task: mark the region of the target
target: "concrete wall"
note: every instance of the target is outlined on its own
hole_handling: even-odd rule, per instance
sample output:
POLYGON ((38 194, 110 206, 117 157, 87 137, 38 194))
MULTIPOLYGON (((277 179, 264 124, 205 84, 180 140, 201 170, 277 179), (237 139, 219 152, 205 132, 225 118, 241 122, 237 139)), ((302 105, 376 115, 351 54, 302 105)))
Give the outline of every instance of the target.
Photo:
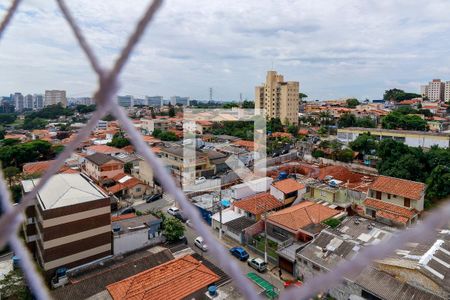
MULTIPOLYGON (((143 230, 134 231, 118 235, 114 234, 113 241, 113 254, 118 255, 133 251, 141 248, 149 246, 154 245, 161 242, 161 235, 158 236, 151 239, 149 239, 148 232, 148 227, 143 230)), ((154 233, 157 235, 159 233, 154 233)))

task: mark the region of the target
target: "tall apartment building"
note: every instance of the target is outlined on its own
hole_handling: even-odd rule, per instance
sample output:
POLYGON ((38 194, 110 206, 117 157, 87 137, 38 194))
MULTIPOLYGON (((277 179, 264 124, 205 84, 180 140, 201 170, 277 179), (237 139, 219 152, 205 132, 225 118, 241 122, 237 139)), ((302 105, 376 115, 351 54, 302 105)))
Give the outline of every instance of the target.
POLYGON ((170 99, 170 104, 173 105, 177 105, 189 106, 189 97, 173 96, 170 99))
POLYGON ((42 109, 44 106, 44 96, 39 94, 34 94, 33 97, 33 109, 36 110, 42 109))
POLYGON ((145 97, 146 103, 146 105, 151 106, 157 107, 162 106, 163 97, 161 96, 147 96, 145 97))
MULTIPOLYGON (((26 220, 23 226, 27 245, 33 252, 36 260, 44 272, 47 279, 51 278, 58 268, 75 268, 87 263, 110 256, 112 252, 111 239, 111 216, 110 199, 88 178, 80 174, 58 174, 51 177, 42 189, 38 191, 34 205, 27 208, 26 213, 26 220)), ((23 193, 28 193, 35 187, 39 179, 22 180, 23 193)))
POLYGON ((27 109, 33 109, 34 107, 34 100, 33 95, 29 94, 24 97, 24 108, 27 109))
POLYGON ((445 83, 444 94, 444 101, 446 102, 450 102, 450 81, 446 81, 445 83))
POLYGON ((45 93, 45 103, 44 101, 45 106, 54 105, 61 103, 62 106, 65 107, 67 106, 66 90, 46 90, 45 93))
POLYGON ((133 107, 134 105, 134 101, 133 96, 129 95, 125 96, 118 96, 118 104, 123 107, 133 107))
POLYGON ((24 102, 24 97, 21 93, 17 92, 13 95, 12 94, 13 102, 15 107, 15 111, 21 112, 25 107, 24 102))
POLYGON ((427 92, 427 96, 430 101, 443 101, 444 99, 444 95, 445 83, 443 82, 439 79, 433 79, 428 85, 427 92))
POLYGON ((283 75, 279 74, 275 71, 267 71, 266 82, 261 86, 256 86, 255 91, 255 109, 265 109, 267 119, 279 118, 283 124, 298 124, 299 98, 299 81, 284 81, 283 75))
POLYGON ((428 97, 428 85, 421 85, 420 88, 421 92, 421 96, 424 97, 428 97))

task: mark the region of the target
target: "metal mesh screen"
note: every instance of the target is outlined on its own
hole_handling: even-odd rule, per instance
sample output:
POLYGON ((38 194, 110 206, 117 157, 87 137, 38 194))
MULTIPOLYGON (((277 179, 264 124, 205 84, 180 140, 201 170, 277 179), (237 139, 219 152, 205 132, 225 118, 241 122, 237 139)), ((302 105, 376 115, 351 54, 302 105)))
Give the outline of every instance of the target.
MULTIPOLYGON (((45 184, 47 180, 57 172, 81 141, 85 140, 101 118, 110 113, 116 117, 122 127, 128 134, 136 150, 147 162, 152 168, 164 190, 174 198, 192 222, 198 233, 203 237, 209 246, 209 250, 221 263, 221 268, 233 279, 233 283, 247 299, 259 299, 251 283, 246 278, 235 261, 221 259, 228 256, 226 249, 219 244, 207 227, 201 220, 199 213, 176 185, 173 179, 161 162, 143 141, 142 137, 124 111, 115 100, 119 85, 119 76, 137 44, 157 11, 161 7, 162 0, 154 0, 145 11, 114 64, 109 69, 102 67, 84 37, 74 18, 63 0, 56 0, 60 10, 71 28, 78 42, 98 77, 99 84, 94 96, 97 105, 97 109, 85 127, 78 132, 77 137, 69 143, 51 166, 44 174, 38 184, 30 193, 26 194, 18 205, 13 206, 10 197, 4 178, 0 174, 0 197, 4 212, 0 220, 0 247, 4 247, 8 242, 20 259, 20 263, 26 280, 33 294, 39 299, 48 299, 49 295, 44 283, 35 268, 31 257, 18 233, 19 228, 24 219, 24 212, 27 206, 32 205, 37 192, 45 184)), ((433 238, 437 228, 446 223, 450 214, 450 204, 446 204, 430 216, 418 226, 395 235, 389 240, 374 246, 366 247, 351 261, 344 262, 331 271, 320 275, 307 282, 300 288, 291 289, 281 294, 281 299, 305 299, 326 290, 346 276, 359 273, 371 261, 385 257, 409 241, 419 241, 424 238, 433 238)), ((9 25, 22 0, 13 0, 0 26, 0 39, 9 25)))

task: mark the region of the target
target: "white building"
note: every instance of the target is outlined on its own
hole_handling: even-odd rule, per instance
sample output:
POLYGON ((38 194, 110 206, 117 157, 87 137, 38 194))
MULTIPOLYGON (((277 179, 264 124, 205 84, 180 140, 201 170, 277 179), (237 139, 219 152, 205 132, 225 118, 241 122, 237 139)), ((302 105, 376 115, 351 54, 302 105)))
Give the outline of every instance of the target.
POLYGON ((439 79, 433 79, 428 85, 427 92, 427 96, 430 101, 443 101, 444 99, 444 92, 445 84, 439 79))
POLYGON ((123 107, 133 107, 134 105, 134 100, 133 96, 129 95, 125 96, 118 96, 118 104, 123 107))
POLYGON ((24 103, 24 97, 20 92, 19 94, 18 92, 13 95, 13 100, 15 108, 15 111, 21 111, 25 108, 24 103))
POLYGON ((444 101, 446 102, 450 102, 450 81, 446 81, 445 83, 444 94, 444 101))

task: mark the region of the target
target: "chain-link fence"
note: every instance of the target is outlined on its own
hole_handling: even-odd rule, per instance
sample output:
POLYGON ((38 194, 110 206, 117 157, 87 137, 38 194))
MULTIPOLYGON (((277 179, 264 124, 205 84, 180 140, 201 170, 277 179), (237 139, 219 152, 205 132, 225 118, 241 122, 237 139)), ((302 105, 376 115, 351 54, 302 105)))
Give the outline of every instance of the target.
MULTIPOLYGON (((0 220, 0 247, 4 247, 8 242, 19 257, 22 270, 29 286, 36 298, 41 299, 49 298, 46 286, 35 268, 32 259, 18 233, 20 225, 24 220, 24 212, 27 206, 32 205, 37 193, 51 177, 58 171, 65 161, 83 140, 85 140, 101 118, 108 114, 114 115, 128 134, 136 150, 149 164, 153 169, 165 191, 175 199, 181 208, 192 221, 195 228, 209 246, 209 250, 221 263, 220 267, 232 278, 235 285, 247 299, 259 299, 252 285, 246 278, 235 261, 222 259, 228 256, 227 251, 217 241, 203 222, 198 212, 176 185, 174 181, 161 162, 144 142, 141 136, 123 110, 115 100, 116 94, 119 89, 119 76, 148 25, 161 5, 162 0, 154 0, 145 11, 116 61, 109 69, 101 66, 95 54, 86 40, 76 21, 63 0, 56 0, 62 14, 68 23, 97 77, 99 85, 94 97, 97 107, 96 111, 85 127, 78 132, 77 137, 69 143, 51 166, 44 174, 35 188, 23 197, 22 201, 16 205, 12 205, 9 193, 4 179, 0 176, 0 197, 4 212, 0 220)), ((358 254, 353 260, 343 263, 330 272, 318 276, 306 283, 301 288, 288 290, 281 295, 281 299, 303 299, 308 298, 338 283, 345 276, 358 273, 372 260, 384 257, 409 241, 419 241, 424 238, 432 238, 436 228, 447 222, 450 215, 450 204, 447 204, 433 214, 418 226, 400 233, 389 240, 374 246, 367 247, 358 254)), ((2 37, 17 11, 22 0, 13 0, 0 26, 0 38, 2 37)))

